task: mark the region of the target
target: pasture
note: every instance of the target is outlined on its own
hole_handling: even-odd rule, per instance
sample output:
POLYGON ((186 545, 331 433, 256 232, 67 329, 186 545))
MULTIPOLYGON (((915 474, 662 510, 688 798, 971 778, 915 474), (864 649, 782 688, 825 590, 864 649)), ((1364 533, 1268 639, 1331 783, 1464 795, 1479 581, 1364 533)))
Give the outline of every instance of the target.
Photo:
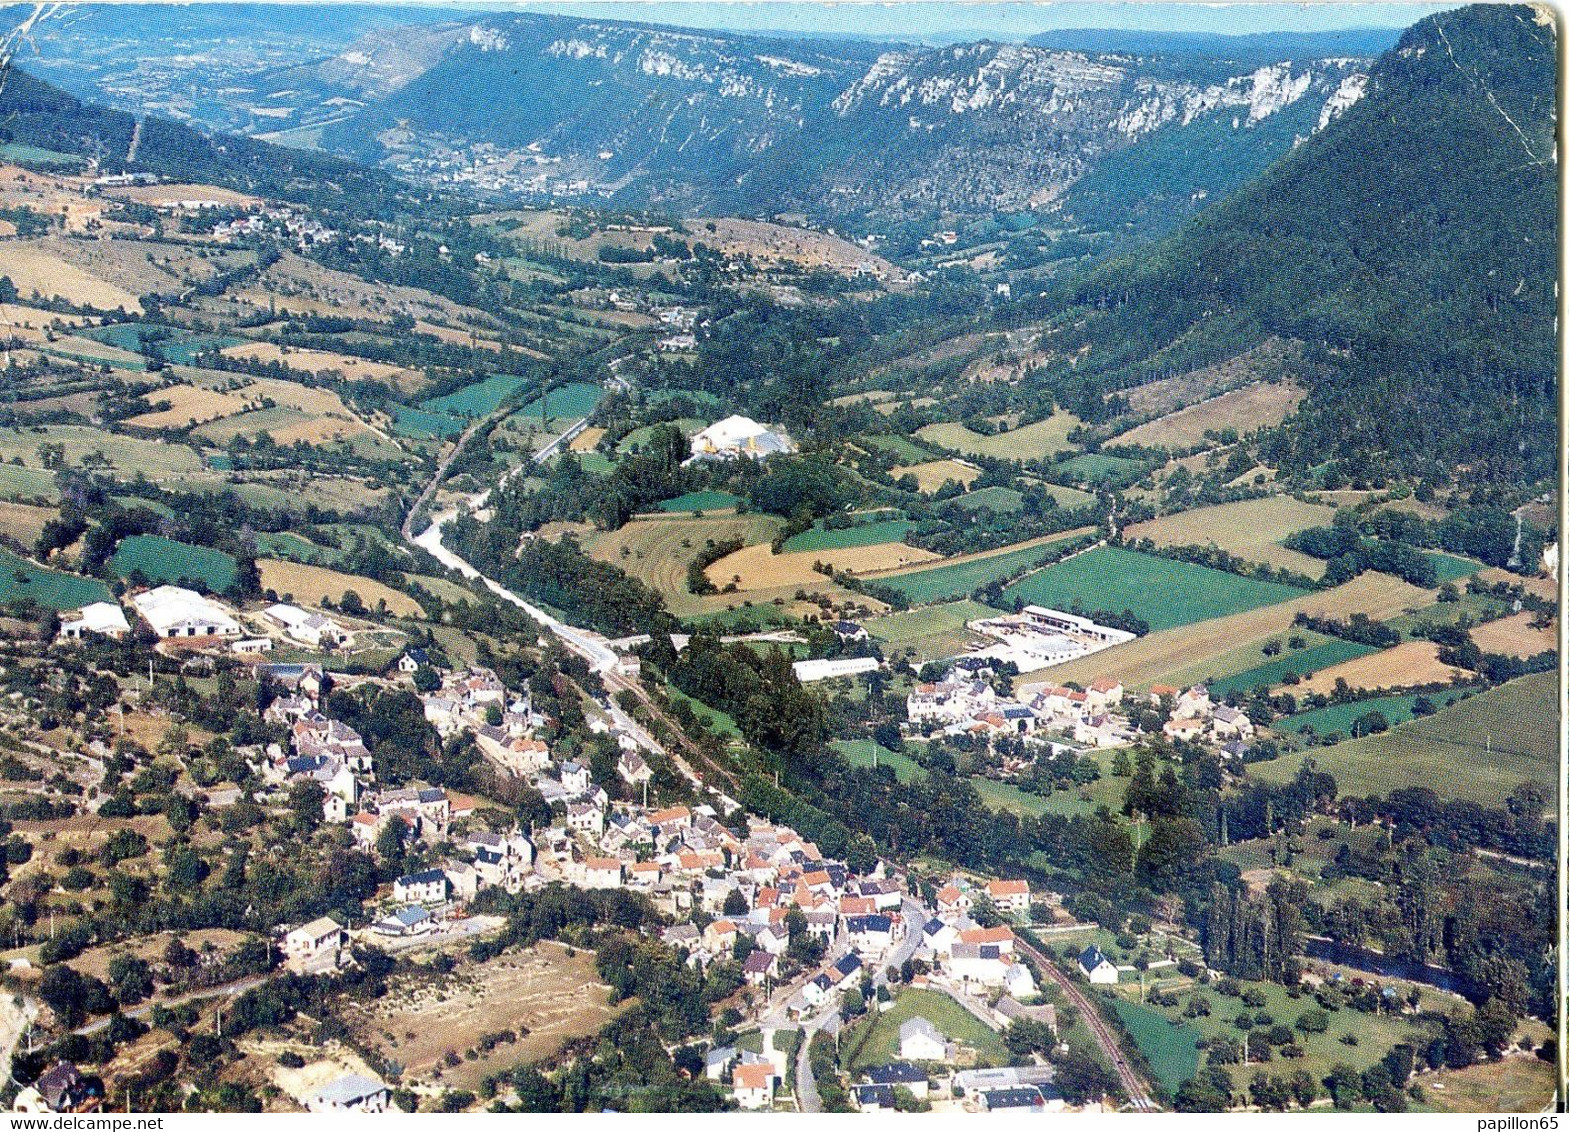
POLYGON ((1344 680, 1349 687, 1360 690, 1373 690, 1416 686, 1448 682, 1464 672, 1437 660, 1438 646, 1431 641, 1409 640, 1389 649, 1365 654, 1319 670, 1292 690, 1299 694, 1314 692, 1330 695, 1339 680, 1344 680))
POLYGON ((1045 459, 1071 447, 1066 437, 1080 422, 1072 413, 1060 410, 1047 419, 987 436, 976 432, 957 422, 948 422, 928 425, 916 431, 916 437, 936 446, 968 455, 1023 461, 1045 459))
POLYGON ((1383 795, 1399 787, 1428 787, 1444 797, 1467 800, 1497 808, 1522 781, 1535 781, 1551 796, 1554 791, 1557 767, 1557 738, 1556 674, 1548 672, 1523 677, 1450 705, 1433 715, 1412 720, 1386 732, 1251 765, 1248 773, 1279 784, 1292 780, 1305 759, 1312 758, 1320 769, 1334 775, 1342 796, 1383 795))
POLYGON ((828 550, 901 542, 908 531, 916 525, 912 521, 900 519, 886 519, 856 524, 852 526, 838 529, 824 529, 820 523, 809 530, 794 535, 783 544, 783 551, 790 552, 828 550))
POLYGON ((847 740, 842 738, 829 744, 852 766, 865 768, 888 767, 893 769, 896 779, 902 783, 909 783, 925 775, 925 769, 907 755, 887 749, 870 739, 847 740))
POLYGON ((663 501, 656 505, 656 510, 667 513, 686 513, 702 511, 716 511, 732 509, 740 502, 739 497, 723 491, 698 491, 687 493, 671 499, 663 501))
POLYGON ((69 425, 48 425, 0 429, 0 460, 8 463, 18 458, 24 467, 42 467, 41 447, 46 444, 59 445, 63 450, 65 466, 72 467, 96 464, 128 477, 140 471, 154 480, 196 472, 202 469, 201 459, 193 449, 184 445, 132 438, 85 426, 69 425))
POLYGON ((113 596, 100 580, 42 568, 0 547, 0 605, 28 599, 40 607, 60 611, 73 610, 96 601, 113 601, 113 596))
POLYGON ((126 419, 123 423, 130 426, 152 429, 179 429, 238 414, 254 406, 256 402, 241 395, 181 383, 168 386, 144 395, 142 400, 150 406, 149 411, 126 419), (162 409, 154 406, 167 405, 162 409))
POLYGON ((954 506, 967 510, 987 509, 997 513, 1014 513, 1023 508, 1023 494, 1013 489, 1001 486, 991 486, 968 493, 953 500, 954 506))
POLYGON ((486 417, 497 410, 501 404, 528 383, 528 379, 515 375, 497 374, 444 395, 420 401, 420 408, 433 413, 470 419, 486 417))
POLYGON ((876 581, 901 593, 912 603, 922 604, 964 597, 981 586, 1002 579, 1039 564, 1063 546, 1090 533, 1092 528, 1080 528, 992 551, 950 558, 938 566, 878 577, 876 581))
POLYGON ((932 605, 886 615, 866 622, 865 627, 870 635, 893 649, 913 649, 919 664, 960 655, 972 644, 982 639, 964 628, 969 621, 995 616, 998 612, 985 605, 968 600, 932 605))
POLYGON ((907 475, 913 476, 917 484, 917 490, 924 494, 933 494, 951 480, 966 488, 983 474, 979 469, 952 459, 938 459, 911 465, 899 466, 890 469, 890 474, 896 481, 907 475))
POLYGON ((1278 425, 1292 412, 1305 396, 1305 390, 1287 383, 1263 383, 1237 389, 1142 424, 1117 437, 1115 443, 1172 449, 1188 448, 1203 442, 1207 432, 1214 433, 1230 428, 1244 434, 1260 428, 1278 425))
POLYGON ((1454 555, 1429 551, 1422 555, 1435 566, 1437 583, 1457 582, 1475 575, 1484 568, 1482 563, 1454 555))
POLYGON ((1472 639, 1483 652, 1527 658, 1556 648, 1556 634, 1552 627, 1534 628, 1530 625, 1535 615, 1529 612, 1522 612, 1474 627, 1470 632, 1472 639))
POLYGON ((1422 1079, 1427 1093, 1426 1106, 1440 1112, 1465 1113, 1515 1113, 1536 1114, 1546 1111, 1552 1105, 1554 1094, 1554 1068, 1552 1063, 1530 1054, 1523 1054, 1494 1061, 1479 1063, 1460 1070, 1442 1069, 1422 1079))
POLYGON ((393 418, 391 429, 396 434, 416 439, 448 439, 462 433, 466 426, 466 421, 443 414, 403 405, 398 405, 391 410, 393 418))
POLYGON ((399 617, 424 617, 424 609, 408 595, 372 579, 340 572, 329 568, 277 559, 257 559, 262 588, 279 594, 279 599, 310 607, 320 606, 324 597, 341 606, 345 592, 353 591, 367 610, 376 610, 383 602, 389 614, 399 617))
POLYGON ((576 420, 589 415, 605 394, 605 389, 599 385, 581 382, 570 382, 565 385, 547 390, 543 396, 534 398, 520 408, 511 420, 539 422, 542 418, 550 420, 576 420))
MULTIPOLYGON (((1276 721, 1271 728, 1284 733, 1299 733, 1308 728, 1316 735, 1325 736, 1335 734, 1350 736, 1357 720, 1370 713, 1377 712, 1382 714, 1392 727, 1414 718, 1412 707, 1417 697, 1414 693, 1372 698, 1330 705, 1326 707, 1300 712, 1276 721)), ((1450 693, 1445 696, 1431 696, 1435 703, 1442 704, 1457 693, 1450 693)))
POLYGON ((137 573, 151 584, 180 584, 185 581, 198 582, 213 592, 224 593, 235 583, 238 565, 231 555, 215 549, 191 545, 159 536, 137 535, 122 539, 110 561, 116 575, 128 579, 137 573))
POLYGON ((1114 1002, 1114 1008, 1119 1019, 1149 1063, 1150 1067, 1164 1087, 1173 1092, 1196 1073, 1199 1065, 1199 1052, 1197 1044, 1202 1035, 1195 1027, 1168 1017, 1154 1008, 1118 997, 1114 1002))
POLYGON ((1153 683, 1179 683, 1183 673, 1207 674, 1208 666, 1218 658, 1230 657, 1240 646, 1260 647, 1267 638, 1294 631, 1291 620, 1297 612, 1342 618, 1359 611, 1379 620, 1431 604, 1432 593, 1390 576, 1368 572, 1332 590, 1308 593, 1287 601, 1172 629, 1157 631, 1111 649, 1051 668, 1052 681, 1085 683, 1101 675, 1113 675, 1130 688, 1146 689, 1153 683))
POLYGON ((54 475, 51 471, 5 463, 0 465, 0 498, 23 501, 43 500, 49 502, 58 502, 59 492, 54 475))
POLYGON ((1263 582, 1191 564, 1125 550, 1119 547, 1099 547, 1021 579, 1004 592, 1008 598, 1065 610, 1078 606, 1086 610, 1131 611, 1157 631, 1237 613, 1302 596, 1303 590, 1275 583, 1263 582))
MULTIPOLYGON (((1374 647, 1334 638, 1326 637, 1304 649, 1283 649, 1275 659, 1264 658, 1260 664, 1207 683, 1213 696, 1224 696, 1233 691, 1249 692, 1261 686, 1270 687, 1280 684, 1288 675, 1305 676, 1378 652, 1374 647)), ((1295 693, 1306 690, 1305 686, 1282 689, 1295 693)), ((1187 683, 1198 683, 1202 677, 1187 683)), ((1279 643, 1281 638, 1271 638, 1279 643)), ((1254 652, 1262 658, 1262 652, 1254 652)))
POLYGON ((30 548, 36 543, 46 523, 58 515, 57 509, 12 502, 0 502, 0 533, 30 548))
POLYGON ((868 434, 860 437, 857 443, 866 448, 890 454, 899 462, 906 465, 916 464, 933 459, 935 454, 919 446, 906 437, 894 435, 868 434))
POLYGON ((1249 561, 1287 569, 1316 578, 1323 576, 1325 561, 1280 545, 1283 539, 1303 529, 1330 524, 1335 516, 1335 508, 1302 502, 1284 495, 1262 498, 1193 509, 1131 525, 1123 532, 1128 540, 1149 539, 1159 547, 1198 545, 1215 547, 1249 561))
POLYGON ((78 305, 110 310, 121 308, 127 311, 140 311, 140 303, 137 294, 67 260, 58 252, 53 236, 37 239, 8 241, 0 258, 0 271, 11 279, 20 298, 25 301, 35 295, 45 299, 56 298, 78 305))
POLYGON ((1096 452, 1079 455, 1053 466, 1053 478, 1066 478, 1095 487, 1113 486, 1136 478, 1146 465, 1135 459, 1096 452))

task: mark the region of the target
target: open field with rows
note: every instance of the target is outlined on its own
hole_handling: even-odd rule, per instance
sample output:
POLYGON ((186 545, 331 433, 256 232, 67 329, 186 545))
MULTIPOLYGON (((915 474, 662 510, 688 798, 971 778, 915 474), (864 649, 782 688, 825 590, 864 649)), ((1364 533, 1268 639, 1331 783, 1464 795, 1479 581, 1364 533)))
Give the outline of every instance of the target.
POLYGON ((91 602, 113 600, 108 588, 99 580, 41 568, 0 547, 0 605, 29 598, 40 607, 62 611, 73 610, 91 602))
POLYGON ((1131 611, 1158 630, 1221 617, 1300 596, 1304 592, 1293 587, 1250 579, 1192 564, 1133 552, 1117 547, 1101 547, 1045 569, 1016 582, 1005 591, 1006 597, 1065 610, 1077 605, 1086 610, 1131 611))
MULTIPOLYGON (((1146 689, 1153 683, 1177 683, 1172 677, 1201 668, 1245 645, 1261 646, 1266 639, 1292 631, 1292 618, 1297 612, 1342 618, 1359 611, 1379 620, 1431 604, 1433 593, 1390 576, 1369 572, 1330 590, 1304 594, 1291 600, 1172 629, 1153 632, 1134 641, 1046 670, 1054 682, 1087 682, 1100 675, 1112 675, 1131 688, 1146 689)), ((1038 682, 1041 676, 1030 677, 1030 682, 1038 682)))
POLYGON ((220 593, 229 589, 235 581, 238 565, 233 557, 219 550, 191 545, 159 536, 137 535, 121 540, 111 561, 114 570, 121 578, 129 578, 137 572, 151 584, 180 583, 182 579, 203 583, 209 590, 220 593))
POLYGON ((1335 508, 1302 502, 1287 496, 1272 496, 1264 498, 1197 508, 1128 526, 1124 533, 1127 540, 1148 539, 1160 547, 1198 545, 1212 545, 1248 561, 1284 568, 1315 578, 1323 577, 1325 561, 1280 545, 1285 538, 1307 528, 1329 524, 1334 519, 1335 508))
POLYGON ((916 437, 931 444, 968 455, 1013 460, 1032 460, 1045 458, 1071 447, 1066 437, 1080 422, 1072 413, 1060 410, 1048 419, 988 436, 971 430, 962 424, 955 422, 932 424, 917 430, 916 437))
POLYGON ((1387 650, 1375 652, 1318 670, 1291 690, 1300 695, 1311 692, 1329 694, 1342 679, 1353 689, 1370 690, 1448 682, 1457 675, 1464 675, 1461 670, 1442 663, 1437 658, 1438 646, 1431 641, 1409 640, 1387 650))
POLYGON ((791 585, 812 588, 824 580, 824 576, 812 568, 816 562, 856 575, 867 575, 940 559, 937 554, 899 542, 888 542, 872 545, 842 547, 775 555, 767 543, 745 547, 711 564, 705 571, 711 582, 721 589, 733 582, 742 592, 791 585))
POLYGON ((1271 383, 1248 386, 1187 407, 1139 426, 1117 437, 1115 443, 1173 449, 1190 447, 1203 442, 1206 433, 1232 428, 1243 434, 1259 428, 1277 425, 1289 415, 1305 396, 1305 390, 1287 383, 1271 383))
MULTIPOLYGON (((1264 658, 1255 666, 1207 683, 1213 695, 1223 696, 1233 691, 1249 692, 1261 686, 1268 688, 1282 683, 1287 675, 1307 676, 1371 655, 1379 650, 1371 646, 1334 638, 1321 638, 1320 642, 1303 649, 1284 648, 1275 658, 1264 658)), ((1297 693, 1308 690, 1308 680, 1301 685, 1283 689, 1297 693)))
POLYGON ((323 597, 330 598, 334 604, 341 604, 345 592, 353 590, 367 609, 376 609, 383 600, 390 614, 402 617, 424 617, 424 610, 409 596, 373 579, 347 574, 328 568, 276 559, 260 558, 257 562, 262 588, 277 593, 281 599, 307 607, 319 606, 323 597))
POLYGON ((986 552, 953 557, 932 568, 901 572, 876 578, 877 583, 896 589, 916 604, 959 598, 990 582, 1009 576, 1043 561, 1057 548, 1091 533, 1093 529, 1088 527, 1067 531, 986 552))
POLYGON ((750 514, 739 516, 678 517, 637 519, 616 530, 592 533, 582 540, 584 549, 594 558, 614 565, 661 593, 677 617, 702 608, 697 598, 687 591, 687 566, 701 554, 711 539, 715 544, 738 538, 750 544, 761 544, 764 551, 782 524, 776 517, 750 514))
POLYGON ((1434 715, 1416 719, 1385 732, 1252 765, 1248 773, 1275 782, 1289 782, 1307 757, 1336 778, 1340 795, 1384 794, 1398 787, 1428 787, 1445 797, 1462 799, 1500 808, 1508 794, 1524 781, 1534 780, 1552 796, 1557 771, 1557 715, 1554 672, 1523 677, 1446 707, 1434 715))

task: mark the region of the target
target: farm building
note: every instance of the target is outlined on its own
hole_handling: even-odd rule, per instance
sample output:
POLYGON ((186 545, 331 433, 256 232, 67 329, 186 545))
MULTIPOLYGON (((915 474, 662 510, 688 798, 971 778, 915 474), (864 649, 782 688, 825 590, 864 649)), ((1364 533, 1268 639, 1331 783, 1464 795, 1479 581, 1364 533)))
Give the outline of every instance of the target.
POLYGON ((115 602, 94 602, 80 608, 70 620, 62 620, 58 634, 61 639, 73 640, 82 639, 89 631, 116 639, 123 637, 129 630, 129 625, 121 607, 115 602))
POLYGON ((1100 625, 1088 618, 1036 605, 1026 605, 1022 612, 1027 619, 1044 628, 1101 641, 1107 644, 1123 643, 1135 639, 1136 634, 1127 631, 1100 625))
POLYGON ((850 676, 872 671, 879 667, 880 663, 875 657, 842 659, 818 659, 793 662, 792 668, 798 680, 804 683, 837 677, 850 676))
POLYGON ((350 1112, 379 1113, 386 1110, 390 1096, 387 1086, 381 1082, 358 1074, 348 1074, 330 1082, 303 1103, 310 1112, 350 1112))
POLYGON ((762 459, 772 455, 794 453, 798 448, 783 431, 775 431, 747 417, 732 415, 700 431, 692 437, 690 443, 692 454, 689 462, 707 459, 734 459, 742 456, 752 459, 762 459))
POLYGON ((163 585, 137 595, 131 600, 137 611, 160 638, 235 637, 241 636, 241 627, 224 607, 197 592, 177 586, 163 585))
POLYGON ((287 636, 299 643, 315 647, 340 644, 347 636, 345 630, 334 621, 320 613, 308 611, 292 604, 278 603, 267 608, 263 613, 269 620, 282 627, 287 636))

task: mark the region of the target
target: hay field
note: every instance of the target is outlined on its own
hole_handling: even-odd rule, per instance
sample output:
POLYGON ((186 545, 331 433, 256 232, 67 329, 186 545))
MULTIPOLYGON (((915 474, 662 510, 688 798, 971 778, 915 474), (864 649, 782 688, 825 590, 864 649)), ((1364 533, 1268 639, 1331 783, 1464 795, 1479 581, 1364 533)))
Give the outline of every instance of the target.
POLYGON ((1553 628, 1532 628, 1530 622, 1535 615, 1529 612, 1523 612, 1477 626, 1470 631, 1472 639, 1484 653, 1494 653, 1523 658, 1527 658, 1556 648, 1556 634, 1553 628))
POLYGON ((1455 675, 1464 675, 1463 671, 1440 662, 1437 657, 1438 646, 1430 641, 1410 640, 1392 648, 1322 669, 1290 690, 1299 696, 1311 692, 1326 694, 1333 692, 1338 679, 1344 679, 1352 689, 1373 690, 1449 682, 1455 675))
POLYGON ((688 220, 689 239, 715 247, 726 257, 749 257, 761 264, 788 263, 809 269, 822 268, 843 272, 865 263, 871 264, 889 278, 901 278, 904 272, 886 260, 836 235, 761 221, 722 217, 688 220))
POLYGON ((441 976, 395 976, 387 994, 378 999, 353 1003, 345 1013, 350 1026, 384 1057, 405 1065, 405 1075, 430 1080, 439 1068, 442 1082, 474 1089, 483 1077, 520 1063, 530 1063, 549 1056, 568 1041, 593 1034, 627 1005, 609 1006, 609 989, 599 981, 593 951, 579 950, 569 956, 567 948, 551 940, 528 950, 509 952, 482 965, 464 959, 453 973, 441 976), (488 1052, 475 1049, 482 1036, 510 1029, 520 1036, 516 1042, 501 1042, 488 1052), (449 1050, 462 1059, 454 1068, 440 1067, 449 1050), (465 1054, 471 1049, 478 1055, 471 1061, 465 1054))
POLYGON ((339 353, 276 344, 268 342, 258 342, 228 347, 221 351, 227 357, 252 360, 264 364, 276 361, 294 370, 319 376, 330 371, 336 371, 348 380, 371 379, 382 381, 399 388, 411 387, 424 381, 423 375, 404 367, 339 353))
POLYGON ((283 600, 285 595, 292 595, 291 600, 303 606, 318 607, 323 597, 328 597, 336 604, 341 603, 344 592, 354 590, 367 609, 375 609, 382 600, 391 614, 401 617, 424 617, 424 609, 409 596, 373 579, 348 574, 327 568, 275 559, 257 559, 262 589, 275 591, 283 600))
POLYGON ((46 523, 58 515, 56 509, 11 502, 0 502, 0 533, 30 547, 36 543, 46 523))
POLYGON ((862 575, 905 568, 922 563, 937 561, 941 556, 929 551, 896 542, 774 555, 768 543, 748 546, 713 563, 705 571, 708 578, 721 589, 738 579, 738 589, 746 592, 784 586, 815 587, 826 581, 825 576, 812 568, 814 563, 830 564, 836 569, 856 575, 862 575))
POLYGON ((889 614, 866 623, 865 627, 872 636, 889 646, 889 650, 912 649, 920 663, 951 657, 963 653, 968 646, 983 639, 964 628, 969 621, 995 616, 998 611, 967 599, 950 603, 929 606, 889 614))
POLYGON ((919 491, 925 494, 935 493, 948 481, 956 481, 966 488, 983 474, 980 470, 951 459, 940 459, 912 465, 895 467, 890 470, 890 475, 896 480, 907 474, 913 475, 917 482, 919 491))
POLYGON ((1234 428, 1243 433, 1262 427, 1277 425, 1289 415, 1306 395, 1304 389, 1288 383, 1257 384, 1235 390, 1140 425, 1116 438, 1118 444, 1133 444, 1150 447, 1185 448, 1202 442, 1206 431, 1234 428))
POLYGON ((243 208, 259 207, 263 202, 258 198, 234 190, 206 184, 184 183, 172 183, 148 186, 130 186, 108 190, 105 195, 120 199, 153 206, 164 205, 176 205, 185 200, 215 201, 226 207, 243 208))
POLYGON ((128 311, 140 311, 139 297, 130 291, 69 262, 51 247, 51 240, 46 239, 9 242, 0 247, 0 273, 9 276, 23 300, 35 294, 45 298, 58 298, 72 303, 110 309, 123 307, 128 311))
POLYGON ((920 439, 939 446, 966 454, 1013 460, 1041 459, 1071 447, 1067 439, 1068 433, 1080 423, 1077 417, 1064 410, 1060 410, 1048 419, 990 436, 979 434, 956 422, 949 422, 927 425, 918 430, 915 435, 920 439))
POLYGON ((701 608, 699 599, 687 591, 687 569, 712 539, 716 543, 738 538, 750 544, 760 544, 765 552, 783 522, 772 516, 752 514, 735 516, 678 517, 637 519, 614 531, 594 532, 583 539, 583 547, 590 556, 616 566, 661 593, 675 616, 689 615, 701 608))
POLYGON ((569 443, 569 450, 576 452, 586 452, 594 450, 607 431, 603 428, 593 427, 595 428, 586 428, 569 443))
MULTIPOLYGON (((1289 631, 1296 611, 1342 618, 1359 611, 1380 620, 1433 603, 1433 593, 1390 576, 1368 572, 1332 590, 1309 593, 1294 599, 1223 617, 1162 631, 1047 670, 1052 681, 1085 683, 1101 675, 1112 675, 1131 688, 1144 689, 1154 683, 1167 682, 1170 675, 1204 665, 1211 658, 1224 657, 1240 646, 1289 631)), ((1040 682, 1040 674, 1023 674, 1020 682, 1040 682)))
POLYGON ((200 424, 241 413, 258 402, 240 395, 184 384, 175 384, 144 395, 142 400, 150 406, 167 401, 170 408, 153 410, 124 420, 125 425, 152 429, 181 428, 193 423, 200 424))
POLYGON ((1323 577, 1326 562, 1280 545, 1283 539, 1303 529, 1330 524, 1336 509, 1323 505, 1304 503, 1284 495, 1265 498, 1198 508, 1131 525, 1124 532, 1128 540, 1148 538, 1158 546, 1212 545, 1246 560, 1281 567, 1316 578, 1323 577))
POLYGON ((1161 379, 1122 391, 1132 414, 1143 416, 1151 413, 1164 415, 1271 374, 1278 372, 1287 348, 1279 340, 1272 339, 1231 359, 1175 377, 1161 379))
POLYGON ((199 471, 202 463, 196 452, 189 447, 152 440, 140 440, 85 426, 65 425, 49 425, 23 428, 0 428, 0 461, 8 462, 18 457, 26 467, 42 467, 38 449, 44 443, 63 445, 67 466, 80 467, 84 457, 102 454, 114 471, 130 474, 140 470, 152 478, 199 471))

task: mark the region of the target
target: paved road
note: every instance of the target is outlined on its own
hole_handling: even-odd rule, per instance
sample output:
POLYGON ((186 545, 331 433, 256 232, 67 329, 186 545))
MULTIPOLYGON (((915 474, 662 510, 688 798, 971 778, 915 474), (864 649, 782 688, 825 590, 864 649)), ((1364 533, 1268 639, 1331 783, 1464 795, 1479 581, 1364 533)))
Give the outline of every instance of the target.
POLYGON ((1021 937, 1017 942, 1019 949, 1033 958, 1045 974, 1057 984, 1076 1007, 1105 1056, 1114 1068, 1133 1109, 1150 1112, 1159 1111, 1145 1083, 1127 1060, 1116 1037, 1104 1021, 1095 1005, 1089 1001, 1080 988, 1057 967, 1056 963, 1044 955, 1021 937))

